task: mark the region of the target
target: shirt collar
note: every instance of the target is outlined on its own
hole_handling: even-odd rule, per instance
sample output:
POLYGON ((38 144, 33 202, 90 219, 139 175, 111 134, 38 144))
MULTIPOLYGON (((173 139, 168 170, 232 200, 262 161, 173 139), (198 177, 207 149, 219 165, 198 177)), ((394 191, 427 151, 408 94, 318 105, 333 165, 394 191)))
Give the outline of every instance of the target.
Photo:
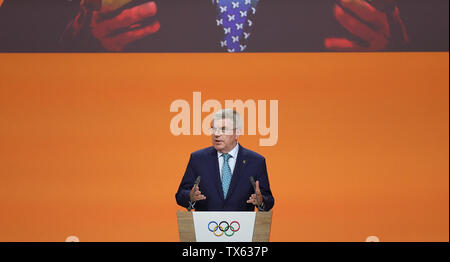
MULTIPOLYGON (((230 155, 235 159, 237 159, 237 155, 239 150, 239 143, 237 143, 235 147, 229 152, 227 153, 230 155)), ((219 158, 224 154, 218 151, 217 152, 219 158)))

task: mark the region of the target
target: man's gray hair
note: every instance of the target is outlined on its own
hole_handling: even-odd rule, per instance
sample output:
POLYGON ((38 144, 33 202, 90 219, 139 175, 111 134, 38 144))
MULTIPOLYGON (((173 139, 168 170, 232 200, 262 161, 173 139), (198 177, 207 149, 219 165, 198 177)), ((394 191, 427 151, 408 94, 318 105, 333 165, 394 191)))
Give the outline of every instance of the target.
POLYGON ((229 119, 232 120, 233 126, 232 128, 238 130, 242 131, 242 122, 239 113, 232 109, 228 108, 227 109, 223 109, 218 111, 213 115, 212 119, 215 120, 229 119))

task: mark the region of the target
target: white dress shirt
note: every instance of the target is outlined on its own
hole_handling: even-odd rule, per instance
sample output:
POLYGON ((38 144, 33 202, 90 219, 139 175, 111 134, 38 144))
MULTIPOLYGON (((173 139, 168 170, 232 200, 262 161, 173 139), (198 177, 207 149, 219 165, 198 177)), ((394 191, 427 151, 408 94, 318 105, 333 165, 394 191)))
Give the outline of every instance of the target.
MULTIPOLYGON (((239 149, 239 143, 237 143, 235 147, 227 154, 231 155, 231 156, 228 161, 229 166, 232 174, 234 173, 234 170, 236 162, 239 149)), ((217 151, 218 160, 219 164, 219 167, 220 177, 222 181, 222 169, 224 162, 224 158, 221 156, 224 154, 217 151)))

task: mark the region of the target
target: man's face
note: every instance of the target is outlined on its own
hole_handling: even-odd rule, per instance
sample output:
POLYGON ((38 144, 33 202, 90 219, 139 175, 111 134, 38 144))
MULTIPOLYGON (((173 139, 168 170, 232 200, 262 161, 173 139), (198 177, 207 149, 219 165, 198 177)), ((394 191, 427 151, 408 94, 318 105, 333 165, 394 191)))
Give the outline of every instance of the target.
POLYGON ((233 125, 232 120, 228 119, 223 119, 219 120, 213 120, 211 123, 211 127, 212 131, 211 132, 212 144, 216 150, 222 153, 227 153, 233 149, 236 145, 239 135, 235 129, 233 129, 233 125))

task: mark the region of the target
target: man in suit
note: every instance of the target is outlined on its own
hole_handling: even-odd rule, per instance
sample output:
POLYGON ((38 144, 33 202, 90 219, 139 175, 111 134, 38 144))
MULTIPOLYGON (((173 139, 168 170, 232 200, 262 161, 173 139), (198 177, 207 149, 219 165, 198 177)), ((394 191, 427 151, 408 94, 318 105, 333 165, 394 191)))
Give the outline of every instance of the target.
POLYGON ((274 199, 271 192, 266 166, 265 158, 258 154, 241 146, 238 141, 242 128, 242 123, 238 113, 231 109, 224 109, 214 114, 211 124, 211 130, 212 146, 195 152, 191 154, 186 170, 175 197, 178 205, 188 208, 194 208, 198 211, 253 211, 256 205, 259 210, 268 211, 274 206, 274 199), (250 176, 256 180, 256 192, 250 180, 250 176), (199 185, 195 184, 197 177, 201 177, 199 185))
POLYGON ((221 52, 226 51, 270 52, 369 51, 398 50, 403 51, 448 51, 448 0, 266 0, 84 0, 58 0, 5 0, 0 10, 0 51, 103 51, 184 52, 221 52))
POLYGON ((323 51, 327 50, 342 51, 373 51, 406 47, 408 41, 405 29, 394 1, 390 0, 376 0, 385 4, 369 4, 366 0, 236 0, 169 0, 161 1, 123 0, 110 3, 97 0, 84 0, 80 14, 74 21, 72 31, 69 30, 68 35, 77 36, 72 40, 85 41, 89 38, 89 34, 81 34, 81 28, 90 26, 91 40, 85 48, 104 49, 113 51, 130 50, 138 51, 229 52, 240 52, 247 51, 270 52, 323 51))

